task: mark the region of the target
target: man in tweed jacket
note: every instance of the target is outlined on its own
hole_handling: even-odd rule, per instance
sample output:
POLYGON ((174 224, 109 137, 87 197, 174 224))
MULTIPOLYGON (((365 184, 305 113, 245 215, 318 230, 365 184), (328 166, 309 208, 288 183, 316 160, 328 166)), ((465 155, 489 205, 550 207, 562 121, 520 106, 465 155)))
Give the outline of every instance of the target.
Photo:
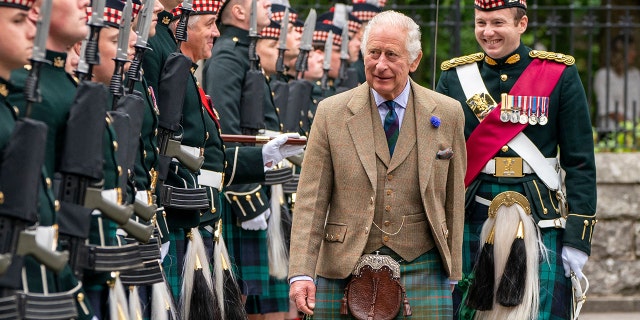
POLYGON ((464 212, 464 178, 466 167, 466 152, 463 132, 464 118, 458 102, 420 86, 409 79, 409 73, 415 71, 421 58, 419 27, 409 18, 397 12, 387 11, 376 16, 365 30, 362 47, 365 63, 367 83, 344 93, 325 99, 320 103, 313 124, 301 174, 293 223, 289 277, 291 283, 290 296, 300 311, 314 315, 314 319, 339 318, 344 288, 357 261, 364 254, 377 252, 390 256, 400 263, 401 281, 407 292, 414 319, 450 319, 452 314, 451 285, 461 278, 461 252, 464 212), (397 113, 399 132, 396 144, 391 146, 386 138, 385 120, 392 111, 388 105, 397 113))

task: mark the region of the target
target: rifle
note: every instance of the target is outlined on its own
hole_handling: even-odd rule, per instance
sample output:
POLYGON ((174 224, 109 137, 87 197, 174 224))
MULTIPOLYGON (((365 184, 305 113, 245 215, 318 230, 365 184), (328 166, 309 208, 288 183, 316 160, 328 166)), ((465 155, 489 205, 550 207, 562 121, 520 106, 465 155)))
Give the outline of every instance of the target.
POLYGON ((3 197, 0 203, 0 234, 0 297, 4 297, 12 291, 20 287, 21 275, 25 256, 32 256, 40 263, 57 272, 61 271, 68 262, 68 252, 57 252, 50 248, 43 247, 36 242, 35 230, 30 228, 38 222, 38 199, 40 188, 42 169, 44 162, 47 130, 47 126, 42 122, 27 118, 17 120, 9 142, 3 152, 2 162, 0 166, 0 188, 3 197))
POLYGON ((304 73, 308 68, 308 58, 309 52, 313 49, 312 45, 312 41, 313 33, 315 29, 316 19, 316 13, 315 9, 311 9, 305 21, 303 29, 303 33, 301 38, 300 47, 300 51, 296 60, 295 66, 296 72, 296 79, 300 78, 300 74, 304 78, 304 73))
POLYGON ((70 111, 67 127, 63 153, 59 170, 61 174, 61 183, 58 197, 61 205, 58 216, 60 237, 60 245, 71 252, 70 264, 78 278, 82 277, 83 269, 92 267, 85 241, 89 235, 92 212, 97 209, 105 216, 118 224, 129 234, 144 234, 145 227, 128 219, 133 215, 133 207, 120 205, 103 195, 103 139, 105 127, 104 118, 106 113, 107 97, 106 88, 103 84, 83 81, 78 87, 75 99, 70 111))
POLYGON ((252 0, 251 4, 250 25, 249 34, 250 42, 248 54, 249 55, 250 67, 245 76, 240 104, 240 125, 243 134, 250 135, 256 135, 259 129, 264 128, 264 110, 262 97, 264 96, 265 80, 264 75, 259 67, 259 59, 256 52, 256 44, 259 37, 257 29, 257 0, 252 0))
POLYGON ((113 96, 113 102, 112 109, 116 108, 119 98, 124 95, 123 76, 124 78, 124 67, 127 62, 129 62, 128 57, 128 43, 131 30, 132 8, 132 0, 126 0, 122 13, 122 16, 119 27, 118 39, 116 56, 112 59, 115 61, 115 66, 113 74, 111 78, 109 89, 113 96))
MULTIPOLYGON (((244 135, 224 134, 220 134, 221 139, 226 143, 238 143, 261 144, 266 144, 275 137, 268 136, 254 136, 244 135)), ((289 137, 285 144, 296 145, 306 145, 308 139, 304 138, 295 138, 289 137)))
POLYGON ((135 82, 139 82, 142 81, 141 65, 144 55, 149 48, 147 44, 150 28, 153 18, 153 13, 154 5, 156 0, 146 0, 143 8, 138 17, 138 21, 136 27, 137 38, 135 46, 135 55, 133 60, 130 65, 127 75, 128 80, 127 85, 129 94, 133 93, 135 82))
POLYGON ((42 101, 39 89, 39 76, 42 65, 52 63, 46 59, 46 40, 48 36, 50 24, 50 15, 52 7, 52 0, 44 0, 41 7, 41 12, 36 23, 36 34, 35 36, 32 57, 30 58, 31 66, 30 71, 26 79, 24 88, 25 96, 27 102, 26 107, 26 117, 30 116, 33 103, 42 101))
POLYGON ((338 87, 335 92, 338 93, 349 90, 356 87, 358 84, 357 75, 357 71, 353 68, 349 68, 349 54, 348 50, 349 38, 349 30, 346 24, 343 29, 341 46, 340 55, 340 63, 338 87))
POLYGON ((321 86, 323 93, 323 97, 329 89, 328 84, 328 73, 330 69, 331 65, 331 56, 333 48, 333 42, 334 34, 330 30, 328 36, 325 42, 324 51, 323 71, 323 75, 321 81, 321 86))
POLYGON ((187 27, 189 18, 191 14, 194 10, 192 4, 193 0, 183 0, 182 5, 180 8, 182 12, 179 20, 176 27, 175 36, 177 43, 176 52, 180 52, 182 42, 186 42, 188 38, 187 31, 187 27))
POLYGON ((90 32, 83 41, 80 53, 80 57, 77 69, 76 74, 80 81, 89 80, 92 78, 92 70, 94 65, 100 64, 100 60, 98 46, 100 31, 104 26, 103 14, 104 15, 105 0, 92 0, 92 4, 91 8, 92 13, 89 19, 88 24, 90 28, 90 32))

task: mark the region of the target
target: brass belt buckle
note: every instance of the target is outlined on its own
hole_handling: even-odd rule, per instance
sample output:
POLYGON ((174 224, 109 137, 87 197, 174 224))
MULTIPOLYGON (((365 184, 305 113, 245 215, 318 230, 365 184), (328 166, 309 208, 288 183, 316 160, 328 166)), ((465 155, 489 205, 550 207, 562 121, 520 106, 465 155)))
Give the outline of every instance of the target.
POLYGON ((523 177, 523 159, 519 157, 495 157, 495 172, 494 176, 499 177, 523 177))

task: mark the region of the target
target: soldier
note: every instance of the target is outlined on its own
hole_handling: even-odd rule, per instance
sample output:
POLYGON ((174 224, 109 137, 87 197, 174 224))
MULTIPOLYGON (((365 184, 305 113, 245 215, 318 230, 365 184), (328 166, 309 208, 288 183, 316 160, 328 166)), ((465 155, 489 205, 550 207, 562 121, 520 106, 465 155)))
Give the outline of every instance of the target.
MULTIPOLYGON (((39 208, 39 226, 57 229, 59 202, 54 198, 53 179, 60 157, 63 146, 64 130, 75 92, 75 83, 71 76, 65 72, 64 68, 67 49, 75 42, 81 40, 87 33, 85 8, 89 2, 85 0, 54 0, 50 12, 44 14, 50 17, 49 36, 43 35, 46 39, 46 59, 52 63, 41 65, 39 87, 42 102, 32 103, 30 118, 44 122, 48 125, 47 141, 43 174, 43 189, 40 193, 39 208)), ((71 290, 79 286, 78 280, 74 277, 70 269, 66 268, 62 273, 55 275, 51 272, 43 272, 41 266, 27 262, 27 266, 28 290, 32 292, 62 292, 71 290), (46 278, 46 284, 41 280, 46 278)), ((19 117, 25 117, 28 103, 25 98, 24 86, 31 67, 25 63, 26 68, 14 70, 11 74, 12 87, 6 100, 17 109, 19 117)), ((90 319, 94 315, 83 290, 75 290, 74 299, 77 303, 78 317, 82 319, 90 319)), ((43 1, 36 1, 29 12, 29 20, 35 22, 42 13, 43 1)))
MULTIPOLYGON (((220 14, 222 26, 221 36, 215 43, 212 56, 205 64, 204 74, 204 90, 212 97, 213 103, 220 114, 222 133, 239 134, 244 131, 254 134, 260 129, 266 129, 275 134, 281 130, 281 125, 270 94, 270 89, 257 64, 256 53, 249 50, 261 30, 269 25, 269 8, 272 4, 267 0, 256 0, 254 14, 256 25, 250 26, 252 1, 248 0, 231 0, 226 2, 220 14), (249 72, 257 76, 254 83, 263 93, 257 95, 253 92, 243 96, 243 83, 247 82, 249 72), (242 113, 243 106, 248 106, 249 99, 257 100, 255 111, 242 113), (253 114, 264 115, 251 120, 258 125, 250 129, 244 120, 253 114)), ((270 274, 276 274, 283 279, 287 263, 282 267, 274 267, 272 263, 282 260, 269 255, 268 250, 277 247, 272 243, 267 247, 267 221, 270 214, 276 215, 280 213, 279 197, 272 195, 276 200, 270 203, 269 189, 258 184, 237 185, 226 188, 223 215, 223 232, 233 258, 239 269, 239 276, 244 284, 243 294, 248 296, 246 308, 249 314, 273 314, 266 316, 283 318, 283 312, 289 311, 289 302, 286 293, 288 285, 284 279, 280 280, 270 274)), ((277 217, 272 217, 269 221, 270 232, 276 230, 272 226, 281 223, 277 217)), ((279 246, 285 251, 284 242, 280 241, 279 246)))
POLYGON ((532 50, 522 43, 521 36, 527 28, 526 1, 475 0, 475 36, 484 52, 447 60, 441 64, 442 73, 436 90, 455 98, 463 104, 468 155, 466 179, 466 209, 463 262, 464 279, 456 288, 457 304, 461 306, 460 317, 467 319, 473 316, 494 319, 569 319, 571 312, 571 277, 583 278, 582 269, 588 258, 592 233, 597 221, 595 217, 596 199, 595 170, 592 135, 587 101, 573 57, 563 54, 532 50), (565 171, 566 197, 563 191, 559 173, 560 167, 565 171))

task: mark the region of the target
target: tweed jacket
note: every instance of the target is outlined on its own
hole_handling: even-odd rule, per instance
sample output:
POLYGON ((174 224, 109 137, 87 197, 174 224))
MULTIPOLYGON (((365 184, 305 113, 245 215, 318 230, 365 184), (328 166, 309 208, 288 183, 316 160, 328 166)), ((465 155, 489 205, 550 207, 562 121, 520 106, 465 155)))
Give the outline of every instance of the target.
MULTIPOLYGON (((305 154, 298 190, 292 230, 289 277, 304 275, 312 277, 319 276, 332 279, 344 279, 350 274, 358 259, 364 252, 374 217, 374 198, 383 190, 377 190, 377 164, 374 137, 374 121, 381 121, 377 117, 373 119, 371 109, 376 107, 370 87, 365 83, 349 91, 327 98, 319 104, 305 154)), ((416 122, 416 144, 411 148, 417 148, 419 185, 407 185, 400 188, 420 188, 422 202, 436 247, 441 256, 444 269, 452 280, 461 280, 461 265, 464 210, 464 178, 466 167, 466 151, 463 131, 464 119, 459 102, 422 87, 411 81, 409 104, 413 103, 416 122), (455 154, 450 159, 437 159, 437 152, 450 147, 455 154)), ((399 157, 392 159, 387 170, 390 174, 403 160, 399 157)))

